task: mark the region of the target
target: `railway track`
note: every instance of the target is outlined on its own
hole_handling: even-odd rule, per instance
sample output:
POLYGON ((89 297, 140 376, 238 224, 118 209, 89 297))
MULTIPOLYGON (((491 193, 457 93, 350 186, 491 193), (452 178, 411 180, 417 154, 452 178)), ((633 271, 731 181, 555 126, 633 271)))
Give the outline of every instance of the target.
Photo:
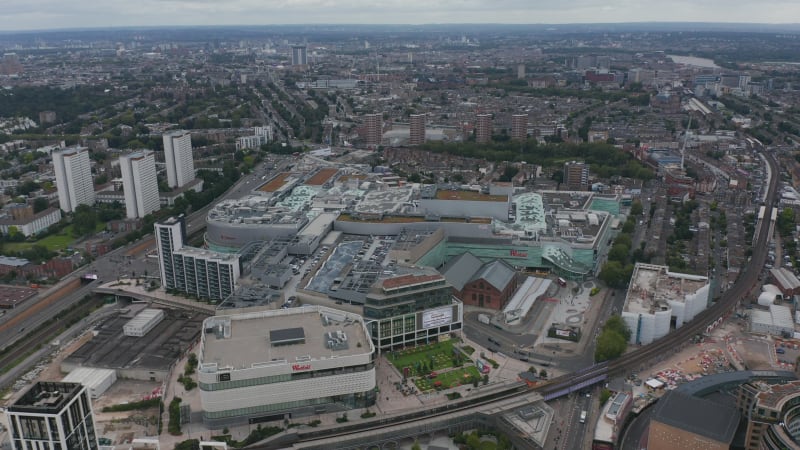
MULTIPOLYGON (((720 299, 683 326, 664 337, 648 345, 627 353, 612 361, 596 364, 585 369, 558 377, 530 389, 541 394, 545 399, 556 398, 564 393, 581 389, 586 385, 593 384, 610 376, 638 370, 645 364, 664 355, 670 354, 685 345, 693 336, 704 333, 711 326, 722 321, 755 284, 766 259, 768 248, 770 221, 764 220, 753 248, 753 252, 749 265, 732 287, 721 295, 720 299)), ((411 423, 422 420, 428 420, 448 414, 490 404, 513 397, 529 389, 522 383, 515 383, 506 389, 494 392, 490 395, 455 404, 446 404, 435 408, 377 420, 340 427, 335 431, 323 430, 298 433, 298 442, 307 443, 320 440, 346 436, 355 433, 376 431, 382 428, 411 423)), ((778 184, 779 175, 778 166, 772 156, 767 155, 767 161, 773 171, 764 205, 766 209, 764 217, 770 218, 778 184)), ((278 448, 268 445, 256 445, 247 448, 260 449, 278 448)))
POLYGON ((103 304, 103 299, 93 297, 87 300, 83 300, 79 302, 73 307, 60 313, 51 320, 31 331, 21 339, 12 347, 0 355, 0 367, 4 372, 12 368, 22 360, 40 347, 46 344, 74 322, 76 322, 87 315, 94 309, 103 304))

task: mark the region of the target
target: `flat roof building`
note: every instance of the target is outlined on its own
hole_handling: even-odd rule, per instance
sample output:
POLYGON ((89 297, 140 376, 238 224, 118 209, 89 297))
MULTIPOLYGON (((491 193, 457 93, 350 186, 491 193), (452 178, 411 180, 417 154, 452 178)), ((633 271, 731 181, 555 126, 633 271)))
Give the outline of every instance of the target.
POLYGON ((800 404, 800 381, 791 381, 779 384, 772 384, 762 381, 756 381, 743 384, 739 387, 737 398, 737 408, 746 419, 747 426, 744 449, 749 450, 797 448, 800 437, 800 416, 797 405, 800 404))
POLYGON ((676 329, 680 327, 706 308, 709 302, 710 286, 707 277, 703 276, 670 272, 667 266, 637 263, 632 274, 630 284, 621 316, 631 331, 630 343, 646 345, 668 334, 670 329, 670 322, 674 317, 676 329))
POLYGON ((34 384, 16 401, 7 407, 5 411, 13 450, 43 449, 56 449, 69 450, 73 449, 92 450, 99 448, 91 403, 85 387, 78 383, 50 382, 42 381, 34 384))
POLYGON ((155 231, 162 287, 168 290, 175 290, 199 297, 215 300, 223 300, 232 294, 235 290, 241 271, 238 254, 221 253, 205 249, 189 247, 184 244, 186 234, 184 217, 170 218, 155 224, 155 231))
POLYGON ((206 319, 199 354, 199 382, 204 421, 210 428, 244 421, 257 422, 372 406, 375 402, 375 386, 374 347, 368 337, 364 320, 359 315, 321 306, 301 307, 241 314, 216 316, 206 319))
POLYGON ((364 316, 368 323, 370 337, 380 351, 437 341, 438 336, 461 330, 463 322, 463 304, 453 296, 453 287, 446 280, 444 276, 432 269, 419 268, 416 273, 397 276, 378 280, 367 293, 364 306, 364 316))

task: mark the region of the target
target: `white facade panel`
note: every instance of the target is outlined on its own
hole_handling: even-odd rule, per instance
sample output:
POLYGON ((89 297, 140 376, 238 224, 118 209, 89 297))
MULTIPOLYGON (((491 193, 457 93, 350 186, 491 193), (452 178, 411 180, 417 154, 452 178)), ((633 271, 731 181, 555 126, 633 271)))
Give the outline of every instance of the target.
POLYGON ((163 136, 163 140, 167 172, 168 184, 171 187, 180 187, 185 185, 195 179, 195 173, 193 159, 191 139, 191 133, 181 130, 165 133, 163 136))
POLYGON ((60 208, 66 212, 74 212, 77 207, 82 204, 93 205, 95 200, 95 194, 91 172, 91 166, 88 149, 75 147, 53 152, 53 162, 60 208))
POLYGON ((201 391, 201 401, 204 411, 213 412, 230 410, 270 404, 283 403, 365 392, 374 389, 376 385, 376 373, 374 368, 367 371, 309 379, 215 391, 201 391))
POLYGON ((87 391, 93 399, 97 399, 109 388, 117 381, 116 371, 109 369, 104 369, 85 367, 79 367, 68 374, 61 382, 79 383, 86 387, 87 391))
POLYGON ((160 205, 154 153, 149 150, 121 156, 119 160, 122 175, 127 218, 140 218, 160 209, 160 205))

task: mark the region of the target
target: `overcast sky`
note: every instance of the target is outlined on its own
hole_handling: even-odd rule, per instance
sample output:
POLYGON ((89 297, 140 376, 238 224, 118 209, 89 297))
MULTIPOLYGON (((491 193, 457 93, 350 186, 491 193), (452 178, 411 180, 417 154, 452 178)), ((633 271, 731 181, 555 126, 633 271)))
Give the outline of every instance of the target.
POLYGON ((0 5, 0 31, 41 29, 130 26, 209 25, 332 24, 342 23, 354 24, 513 23, 592 23, 656 21, 663 22, 728 22, 777 23, 800 22, 800 0, 574 0, 570 1, 546 0, 1 0, 0 5))

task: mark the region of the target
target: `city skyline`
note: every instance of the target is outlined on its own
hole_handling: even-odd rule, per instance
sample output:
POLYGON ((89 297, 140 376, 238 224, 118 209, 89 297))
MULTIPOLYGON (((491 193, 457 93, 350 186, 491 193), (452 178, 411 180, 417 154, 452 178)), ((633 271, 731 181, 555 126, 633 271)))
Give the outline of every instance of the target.
POLYGON ((602 23, 670 22, 696 22, 790 24, 787 18, 800 17, 800 4, 783 0, 770 0, 755 7, 753 3, 712 0, 699 5, 684 1, 657 2, 650 0, 633 4, 623 1, 582 0, 565 6, 537 0, 530 2, 507 0, 500 3, 446 1, 436 4, 392 1, 380 3, 356 0, 325 2, 318 0, 292 0, 257 2, 250 0, 237 0, 220 4, 203 0, 189 0, 175 1, 147 0, 133 4, 114 0, 100 4, 81 1, 71 2, 67 10, 62 3, 40 2, 33 3, 11 0, 4 5, 5 20, 0 26, 0 31, 12 31, 143 26, 202 26, 320 24, 483 24, 552 24, 556 25, 602 23))

